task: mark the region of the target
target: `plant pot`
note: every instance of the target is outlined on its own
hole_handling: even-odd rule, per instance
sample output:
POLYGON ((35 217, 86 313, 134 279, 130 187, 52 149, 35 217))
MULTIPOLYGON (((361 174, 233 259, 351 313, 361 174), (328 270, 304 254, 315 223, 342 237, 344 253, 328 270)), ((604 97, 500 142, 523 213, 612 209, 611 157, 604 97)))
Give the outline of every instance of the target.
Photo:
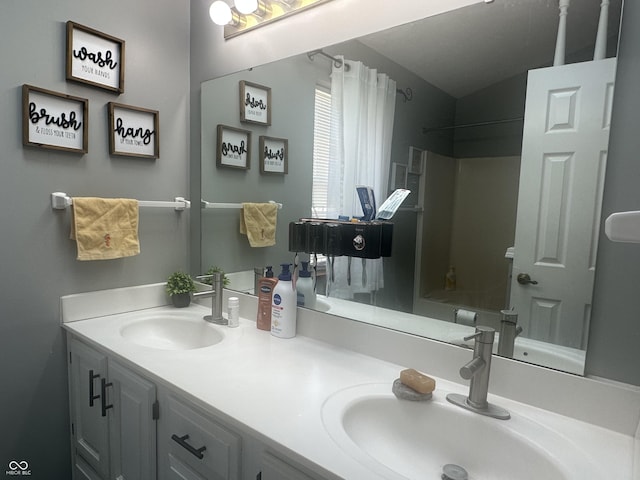
POLYGON ((171 296, 172 302, 175 308, 182 308, 187 307, 190 305, 191 299, 191 294, 189 293, 178 293, 180 294, 175 294, 171 296))

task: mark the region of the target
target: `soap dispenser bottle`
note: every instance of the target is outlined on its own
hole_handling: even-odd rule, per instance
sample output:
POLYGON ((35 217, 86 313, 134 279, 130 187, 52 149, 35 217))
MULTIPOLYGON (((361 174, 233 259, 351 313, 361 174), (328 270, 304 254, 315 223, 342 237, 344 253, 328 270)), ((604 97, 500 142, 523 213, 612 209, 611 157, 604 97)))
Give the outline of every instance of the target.
POLYGON ((281 264, 282 270, 278 277, 278 282, 273 290, 273 296, 271 312, 271 335, 282 338, 291 338, 295 336, 296 332, 297 296, 292 283, 290 268, 290 263, 281 264))
POLYGON ((272 266, 267 266, 266 269, 265 276, 259 279, 257 292, 258 298, 258 308, 256 325, 258 329, 269 331, 271 330, 271 315, 273 296, 273 291, 278 281, 277 279, 273 278, 274 274, 272 270, 272 266))
POLYGON ((312 278, 311 273, 308 269, 309 262, 303 261, 302 264, 302 269, 299 273, 299 277, 296 283, 297 299, 298 306, 302 306, 313 309, 316 303, 316 294, 313 283, 314 283, 312 278))

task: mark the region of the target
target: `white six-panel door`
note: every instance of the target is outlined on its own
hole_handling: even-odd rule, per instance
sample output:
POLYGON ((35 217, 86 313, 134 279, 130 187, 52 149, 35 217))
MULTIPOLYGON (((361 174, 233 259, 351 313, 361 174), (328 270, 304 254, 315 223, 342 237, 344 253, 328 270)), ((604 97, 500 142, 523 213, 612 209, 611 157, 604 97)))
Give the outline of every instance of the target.
POLYGON ((519 314, 519 323, 528 337, 579 348, 584 347, 590 315, 603 185, 607 153, 616 59, 607 59, 529 71, 527 90, 513 270, 510 304, 519 314), (517 279, 519 274, 527 274, 534 283, 522 284, 517 279))

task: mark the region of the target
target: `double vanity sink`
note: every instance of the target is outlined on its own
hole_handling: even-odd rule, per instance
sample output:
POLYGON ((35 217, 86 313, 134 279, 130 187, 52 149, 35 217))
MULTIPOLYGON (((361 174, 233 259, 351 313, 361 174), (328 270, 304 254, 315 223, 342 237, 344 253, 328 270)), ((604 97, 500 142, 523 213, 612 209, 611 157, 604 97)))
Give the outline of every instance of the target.
POLYGON ((357 353, 301 335, 291 340, 278 339, 255 328, 255 322, 243 318, 238 329, 214 325, 201 320, 208 311, 204 306, 193 305, 184 309, 159 307, 65 323, 65 328, 73 335, 116 356, 154 380, 171 385, 210 408, 291 452, 313 470, 319 479, 416 479, 467 478, 471 480, 576 480, 613 478, 632 480, 633 437, 585 422, 505 398, 490 395, 490 400, 509 410, 511 418, 505 421, 483 416, 449 403, 446 399, 447 393, 468 394, 468 387, 462 381, 439 378, 431 400, 419 401, 399 400, 390 390, 401 369, 406 367, 357 353), (445 466, 461 474, 442 478, 445 466))

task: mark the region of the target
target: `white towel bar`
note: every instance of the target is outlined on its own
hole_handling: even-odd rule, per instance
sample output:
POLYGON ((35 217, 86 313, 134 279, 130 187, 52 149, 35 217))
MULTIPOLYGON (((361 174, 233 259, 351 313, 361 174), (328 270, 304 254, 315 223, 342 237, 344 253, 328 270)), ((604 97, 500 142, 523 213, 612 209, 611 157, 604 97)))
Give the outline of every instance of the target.
MULTIPOLYGON (((202 208, 209 209, 241 209, 243 204, 239 203, 214 203, 201 200, 202 208)), ((272 203, 277 205, 278 209, 282 209, 283 204, 272 201, 267 202, 272 203)))
MULTIPOLYGON (((173 208, 177 211, 182 211, 190 207, 190 202, 182 197, 175 197, 175 201, 138 201, 140 207, 172 208, 173 208)), ((53 192, 51 195, 51 205, 53 209, 60 210, 65 209, 72 205, 72 198, 63 192, 53 192)))

